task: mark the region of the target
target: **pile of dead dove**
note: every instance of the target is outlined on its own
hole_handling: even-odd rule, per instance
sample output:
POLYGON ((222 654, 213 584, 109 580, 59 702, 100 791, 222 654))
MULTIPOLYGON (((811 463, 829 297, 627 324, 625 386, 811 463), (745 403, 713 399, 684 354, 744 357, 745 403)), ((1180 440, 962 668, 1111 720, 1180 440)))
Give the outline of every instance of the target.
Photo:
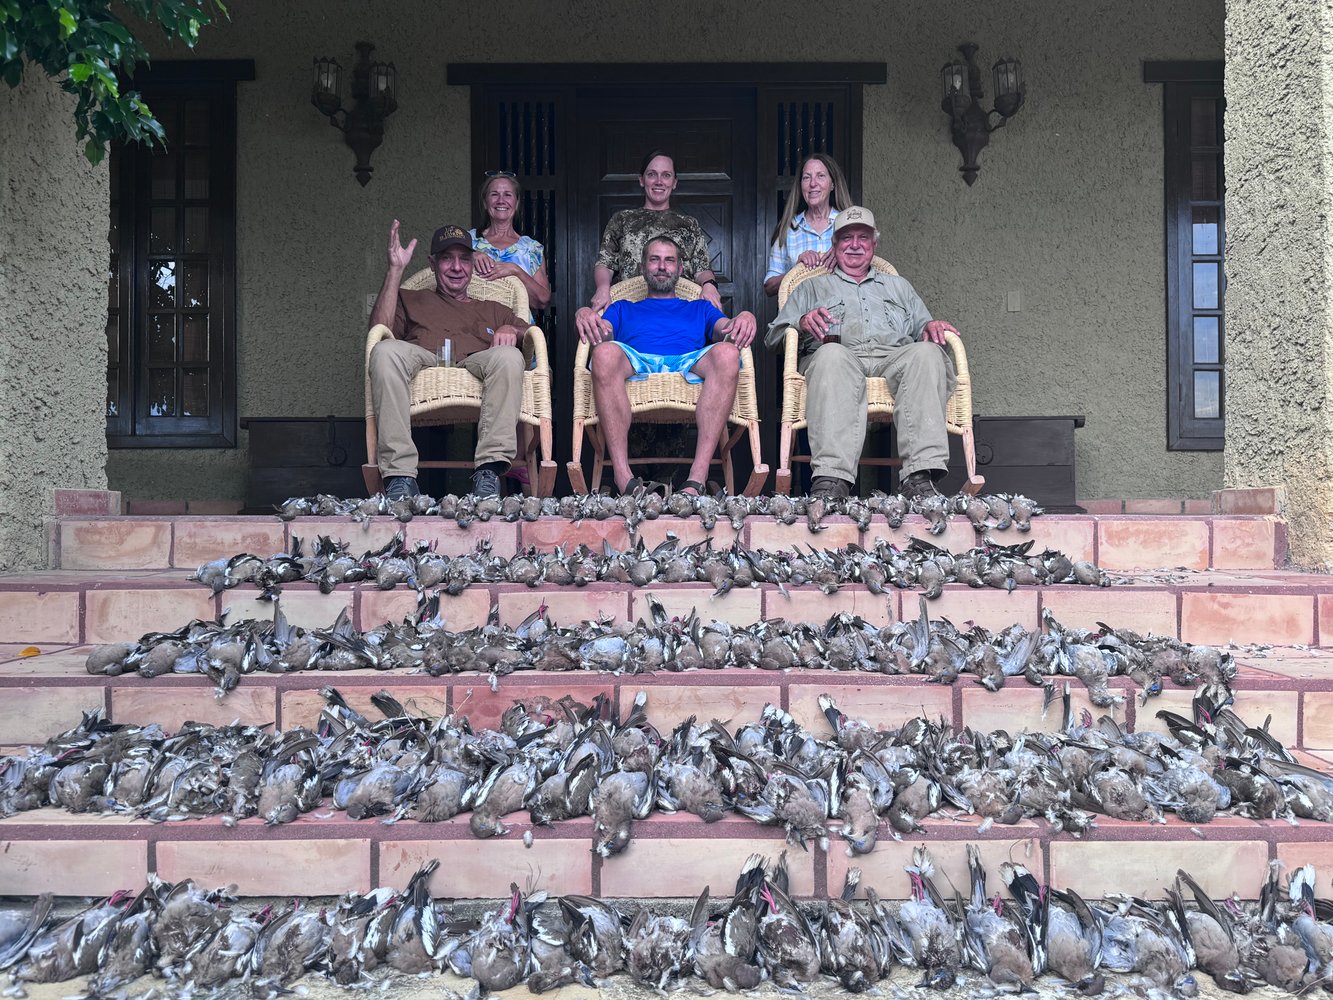
POLYGON ((899 528, 908 514, 919 514, 929 522, 931 533, 942 533, 951 515, 966 516, 978 533, 1015 527, 1018 531, 1029 531, 1031 519, 1044 513, 1039 505, 1023 495, 953 496, 938 495, 910 501, 903 496, 874 491, 869 497, 830 498, 771 496, 696 495, 674 492, 667 495, 642 490, 616 497, 594 494, 549 498, 514 495, 505 498, 447 495, 438 499, 424 494, 391 502, 383 493, 364 499, 343 499, 327 495, 290 498, 277 507, 279 517, 286 522, 302 517, 349 517, 362 521, 378 516, 391 516, 407 523, 417 517, 442 517, 467 528, 475 521, 536 521, 544 517, 558 517, 574 522, 623 518, 632 533, 642 521, 665 517, 698 519, 710 532, 718 520, 728 520, 739 531, 747 517, 771 517, 786 525, 803 519, 813 533, 822 530, 825 517, 845 515, 867 531, 876 515, 886 518, 889 528, 899 528))
POLYGON ((1186 689, 1201 683, 1228 686, 1238 669, 1231 652, 1099 623, 1096 630, 1068 628, 1043 609, 1044 631, 1032 631, 1017 623, 995 634, 976 624, 963 631, 946 618, 931 618, 923 596, 916 619, 876 626, 846 611, 835 614, 822 626, 771 618, 746 626, 700 618, 696 610, 683 618, 673 616, 649 593, 650 621, 586 621, 576 626, 556 626, 541 606, 515 628, 500 624, 498 606, 493 606, 486 624, 462 631, 450 630, 440 613, 439 594, 419 600, 417 612, 399 624, 387 623, 363 633, 352 626, 345 607, 329 629, 306 629, 290 624, 277 601, 272 620, 192 621, 172 632, 150 632, 137 641, 96 645, 84 661, 89 674, 112 676, 133 672, 148 679, 170 673, 201 676, 214 683, 221 697, 249 674, 366 669, 393 670, 438 676, 480 671, 495 689, 500 678, 517 671, 630 673, 679 672, 698 669, 823 670, 923 676, 932 683, 954 683, 966 678, 996 692, 1013 676, 1053 693, 1052 677, 1073 677, 1082 682, 1096 707, 1111 707, 1124 701, 1109 679, 1126 676, 1139 686, 1144 700, 1161 692, 1165 678, 1186 689))
POLYGON ((814 585, 827 595, 846 585, 862 585, 877 596, 889 589, 921 588, 929 598, 938 598, 948 582, 1011 591, 1017 587, 1065 583, 1109 587, 1112 577, 1089 560, 1073 560, 1058 550, 1033 551, 1034 541, 1002 546, 987 537, 984 545, 956 554, 915 537, 903 549, 881 538, 868 548, 855 543, 842 548, 777 551, 747 548, 738 541, 716 548, 710 538, 684 545, 673 533, 650 550, 640 538, 630 550, 621 552, 604 542, 600 553, 581 543, 567 553, 561 545, 549 552, 530 547, 509 558, 492 553, 489 539, 479 541, 474 551, 452 557, 436 552, 434 541, 421 540, 409 547, 401 531, 382 547, 355 556, 345 543, 322 535, 308 554, 301 539, 293 536, 290 552, 263 557, 245 552, 203 563, 189 579, 210 588, 214 594, 248 583, 260 589, 262 599, 273 599, 288 583, 309 582, 328 594, 341 584, 371 582, 384 591, 402 584, 423 591, 438 587, 454 597, 473 585, 582 586, 596 582, 613 582, 642 587, 663 583, 707 582, 718 597, 734 589, 774 584, 788 597, 788 586, 814 585))
POLYGON ((1042 976, 1089 996, 1117 987, 1135 995, 1194 996, 1205 974, 1220 988, 1241 994, 1262 983, 1296 993, 1333 985, 1333 933, 1327 902, 1315 898, 1316 870, 1309 864, 1293 870, 1283 886, 1278 862, 1272 862, 1256 903, 1213 898, 1182 869, 1159 902, 1124 893, 1087 900, 1073 890, 1042 886, 1026 867, 1006 860, 998 868, 1010 898, 989 889, 980 852, 968 844, 969 888, 966 896, 938 877, 927 849, 918 847, 905 867, 907 899, 891 905, 852 868, 836 898, 793 899, 785 860, 753 856, 743 866, 731 897, 714 906, 706 885, 686 918, 642 903, 637 911, 593 897, 519 890, 477 919, 462 919, 448 900, 432 898, 430 883, 439 862, 424 864, 403 889, 383 887, 320 907, 297 898, 281 908, 246 909, 226 888, 207 890, 191 880, 170 884, 153 876, 139 896, 120 892, 62 920, 51 919, 51 897, 40 897, 29 910, 0 910, 0 970, 8 968, 15 985, 6 995, 21 995, 22 984, 61 982, 88 975, 88 996, 105 996, 152 975, 177 997, 246 986, 255 998, 286 994, 306 974, 320 974, 345 987, 389 987, 395 973, 422 976, 443 970, 475 980, 473 995, 484 996, 525 984, 535 994, 570 984, 599 985, 618 974, 661 994, 676 988, 751 990, 766 981, 798 995, 823 980, 855 993, 874 991, 898 967, 920 976, 919 986, 986 996, 996 988, 1029 992, 1042 976), (1108 973, 1133 977, 1121 983, 1107 980, 1108 973))
POLYGON ((934 814, 974 817, 982 828, 1035 818, 1075 836, 1092 827, 1098 814, 1125 821, 1165 822, 1167 812, 1195 825, 1225 813, 1260 820, 1333 820, 1333 779, 1298 762, 1265 728, 1247 725, 1229 706, 1226 690, 1205 684, 1194 696, 1192 719, 1166 711, 1156 713, 1171 733, 1125 732, 1113 719, 1073 713, 1066 685, 1062 727, 1050 732, 984 732, 919 717, 885 730, 847 717, 827 693, 818 699, 832 734, 821 738, 775 705, 735 728, 687 719, 666 735, 650 724, 642 691, 625 719, 603 694, 584 706, 571 698, 513 703, 494 730, 476 729, 458 712, 436 717, 415 714, 383 690, 371 698, 383 718, 371 722, 329 687, 316 729, 188 723, 172 735, 157 725, 113 724, 90 712, 79 726, 0 761, 0 816, 51 806, 78 813, 114 814, 158 822, 218 816, 228 825, 254 818, 275 826, 322 808, 343 811, 349 820, 441 822, 468 813, 468 829, 479 839, 506 835, 505 817, 525 810, 537 826, 591 816, 593 851, 605 857, 630 849, 635 824, 655 811, 690 813, 708 824, 733 813, 782 830, 794 845, 840 837, 851 855, 871 852, 885 826, 894 837, 926 833, 921 821, 934 814))

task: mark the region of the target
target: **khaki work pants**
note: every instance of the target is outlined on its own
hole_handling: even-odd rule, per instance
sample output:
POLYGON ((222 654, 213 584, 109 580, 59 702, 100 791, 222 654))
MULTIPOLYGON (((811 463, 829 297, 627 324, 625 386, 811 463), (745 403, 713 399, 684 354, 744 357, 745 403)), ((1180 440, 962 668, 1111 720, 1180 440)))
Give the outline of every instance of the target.
MULTIPOLYGON (((418 451, 411 437, 409 392, 411 380, 421 371, 436 364, 436 355, 414 344, 395 339, 384 339, 371 350, 369 366, 372 401, 377 423, 377 454, 375 458, 382 477, 417 476, 418 451)), ((460 365, 484 383, 473 463, 477 466, 493 462, 512 463, 517 453, 516 427, 522 403, 525 363, 522 351, 505 345, 467 356, 460 365)))
POLYGON ((866 433, 867 397, 866 378, 884 377, 894 398, 894 415, 903 477, 922 470, 947 469, 948 449, 944 407, 956 383, 953 361, 944 347, 925 341, 896 347, 878 348, 873 355, 859 354, 839 343, 823 343, 802 364, 802 374, 807 378, 806 411, 812 458, 812 474, 855 482, 866 433))

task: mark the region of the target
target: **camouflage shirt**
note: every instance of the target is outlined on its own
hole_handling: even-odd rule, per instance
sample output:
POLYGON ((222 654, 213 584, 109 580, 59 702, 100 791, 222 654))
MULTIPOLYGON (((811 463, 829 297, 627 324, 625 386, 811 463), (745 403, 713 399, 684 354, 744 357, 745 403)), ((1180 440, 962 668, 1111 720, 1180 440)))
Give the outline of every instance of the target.
POLYGON ((707 238, 696 218, 671 209, 660 211, 642 208, 620 210, 611 217, 603 234, 596 264, 614 271, 618 281, 641 275, 643 252, 650 240, 663 236, 671 238, 680 247, 682 276, 691 279, 699 272, 712 269, 707 238))

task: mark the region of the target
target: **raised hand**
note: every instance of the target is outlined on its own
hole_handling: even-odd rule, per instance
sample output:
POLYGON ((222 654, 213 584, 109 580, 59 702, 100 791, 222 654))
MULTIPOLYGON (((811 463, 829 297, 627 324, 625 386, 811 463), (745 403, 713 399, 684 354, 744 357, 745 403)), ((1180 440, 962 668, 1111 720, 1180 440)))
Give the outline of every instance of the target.
POLYGON ((405 249, 402 245, 400 237, 400 221, 394 218, 391 227, 388 245, 388 264, 391 269, 404 270, 410 263, 418 242, 416 239, 412 239, 405 249))

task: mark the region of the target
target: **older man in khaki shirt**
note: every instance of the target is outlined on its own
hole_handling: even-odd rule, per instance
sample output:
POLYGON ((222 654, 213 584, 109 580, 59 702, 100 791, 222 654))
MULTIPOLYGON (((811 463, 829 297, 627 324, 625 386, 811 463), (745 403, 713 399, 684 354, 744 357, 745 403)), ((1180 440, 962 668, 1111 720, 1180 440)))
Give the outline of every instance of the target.
POLYGON ((949 458, 944 408, 956 382, 953 363, 943 345, 945 331, 958 333, 950 323, 933 319, 908 280, 876 271, 871 265, 879 237, 871 211, 855 205, 841 212, 834 226, 835 271, 799 283, 768 330, 764 341, 772 350, 780 350, 787 325, 801 330, 799 367, 807 382, 806 408, 812 455, 812 494, 828 497, 848 497, 854 484, 865 437, 868 377, 885 377, 895 402, 894 419, 902 462, 902 493, 913 498, 937 493, 933 483, 944 476, 949 458))

